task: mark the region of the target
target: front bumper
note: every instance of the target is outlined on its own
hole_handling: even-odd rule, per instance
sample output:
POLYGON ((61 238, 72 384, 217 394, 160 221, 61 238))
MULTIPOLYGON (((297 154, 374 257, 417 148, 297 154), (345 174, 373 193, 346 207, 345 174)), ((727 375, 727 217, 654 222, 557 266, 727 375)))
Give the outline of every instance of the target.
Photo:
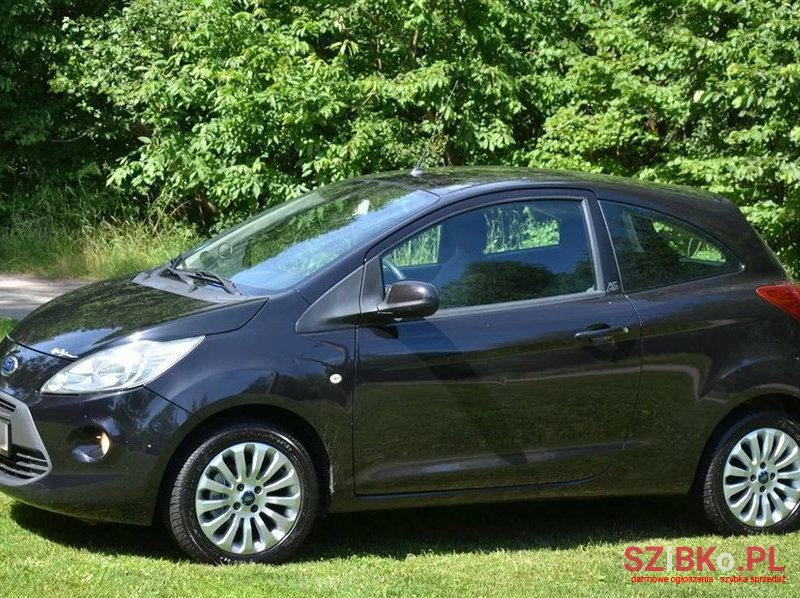
POLYGON ((22 403, 5 394, 0 392, 0 422, 9 425, 8 429, 14 433, 10 437, 11 449, 8 455, 0 454, 0 485, 12 487, 22 486, 42 478, 51 471, 51 463, 28 408, 22 403))
POLYGON ((10 422, 12 451, 9 457, 0 457, 0 491, 33 506, 85 519, 149 525, 152 521, 161 482, 179 430, 193 416, 144 387, 130 391, 108 395, 83 397, 28 395, 23 401, 0 389, 0 418, 10 422), (105 455, 99 450, 98 438, 103 432, 108 436, 111 446, 105 455))

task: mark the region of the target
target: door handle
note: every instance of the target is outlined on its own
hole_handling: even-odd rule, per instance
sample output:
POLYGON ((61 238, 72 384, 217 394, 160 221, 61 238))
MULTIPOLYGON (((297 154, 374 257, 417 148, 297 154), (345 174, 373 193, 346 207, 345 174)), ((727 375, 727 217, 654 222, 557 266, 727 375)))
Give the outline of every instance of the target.
POLYGON ((629 328, 626 326, 619 326, 615 327, 605 326, 607 327, 589 329, 578 332, 574 335, 576 340, 590 340, 596 342, 613 342, 613 337, 616 335, 623 335, 629 333, 629 328))

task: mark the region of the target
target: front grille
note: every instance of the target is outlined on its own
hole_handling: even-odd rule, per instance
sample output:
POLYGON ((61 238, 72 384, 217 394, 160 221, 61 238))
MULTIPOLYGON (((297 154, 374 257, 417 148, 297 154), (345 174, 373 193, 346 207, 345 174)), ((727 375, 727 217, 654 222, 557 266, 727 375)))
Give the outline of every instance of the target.
POLYGON ((5 400, 0 397, 0 410, 10 414, 14 412, 16 408, 13 404, 5 400))
POLYGON ((9 424, 12 445, 9 456, 0 455, 0 486, 20 486, 32 483, 47 475, 51 468, 51 463, 30 411, 26 404, 0 390, 0 417, 9 424))
POLYGON ((36 450, 18 447, 14 447, 10 458, 0 455, 0 472, 7 475, 20 480, 28 480, 47 474, 49 467, 48 461, 42 453, 36 450))

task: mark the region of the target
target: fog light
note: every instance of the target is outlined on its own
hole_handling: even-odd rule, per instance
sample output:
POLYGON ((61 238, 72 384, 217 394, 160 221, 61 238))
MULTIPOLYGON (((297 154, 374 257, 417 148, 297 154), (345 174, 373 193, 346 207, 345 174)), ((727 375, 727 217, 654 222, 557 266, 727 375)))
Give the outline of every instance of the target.
POLYGON ((98 438, 102 454, 104 457, 108 452, 111 445, 110 439, 106 433, 102 432, 98 438))
POLYGON ((85 463, 90 463, 97 462, 105 458, 111 448, 111 440, 107 433, 100 428, 94 427, 84 427, 74 431, 69 435, 68 440, 73 447, 71 452, 73 457, 77 461, 85 463))

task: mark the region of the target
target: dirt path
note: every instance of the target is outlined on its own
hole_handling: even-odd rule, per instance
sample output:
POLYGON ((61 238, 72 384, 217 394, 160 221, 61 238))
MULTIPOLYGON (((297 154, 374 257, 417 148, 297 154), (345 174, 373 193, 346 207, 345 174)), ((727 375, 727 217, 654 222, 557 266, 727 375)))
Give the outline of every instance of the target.
POLYGON ((0 317, 20 319, 41 305, 60 295, 84 285, 88 281, 72 280, 62 280, 39 278, 25 275, 7 274, 0 274, 0 317))

